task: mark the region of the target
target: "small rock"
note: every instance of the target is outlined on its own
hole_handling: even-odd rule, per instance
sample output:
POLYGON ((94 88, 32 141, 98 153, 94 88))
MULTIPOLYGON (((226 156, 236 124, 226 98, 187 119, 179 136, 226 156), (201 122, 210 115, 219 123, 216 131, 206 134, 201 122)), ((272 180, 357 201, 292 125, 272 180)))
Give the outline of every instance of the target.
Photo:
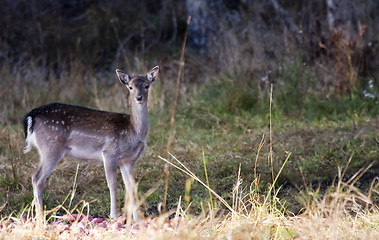
POLYGON ((85 232, 84 229, 85 228, 79 227, 77 228, 76 229, 76 233, 77 233, 81 234, 85 232))
POLYGON ((137 234, 137 233, 145 231, 147 229, 148 225, 146 221, 141 221, 132 225, 130 230, 132 234, 137 234))
POLYGON ((78 223, 78 227, 81 228, 86 229, 88 227, 88 223, 86 221, 82 221, 78 223))
POLYGON ((62 230, 63 231, 68 231, 70 229, 71 225, 72 224, 68 224, 64 225, 64 226, 62 230))
POLYGON ((114 224, 113 222, 112 228, 118 230, 123 228, 123 224, 119 222, 115 222, 114 224))
POLYGON ((120 224, 124 224, 126 221, 126 217, 124 216, 120 216, 119 218, 118 216, 117 222, 122 223, 120 224))
POLYGON ((27 216, 25 213, 20 219, 22 223, 26 223, 28 220, 27 216))
POLYGON ((15 228, 15 224, 13 222, 11 223, 6 227, 6 231, 9 232, 13 229, 15 228))
POLYGON ((72 214, 70 215, 66 215, 65 214, 64 219, 70 222, 78 221, 79 222, 84 218, 83 215, 80 215, 80 218, 78 214, 72 214))
POLYGON ((59 220, 54 222, 53 221, 52 228, 54 229, 58 228, 63 222, 63 220, 59 220))
POLYGON ((103 218, 94 218, 92 221, 92 223, 99 224, 104 222, 103 218))
POLYGON ((73 215, 75 214, 70 215, 72 214, 67 214, 63 216, 63 219, 71 223, 72 222, 74 222, 76 218, 77 217, 73 215))
POLYGON ((107 228, 107 225, 106 221, 102 221, 104 222, 98 224, 99 227, 103 228, 107 228))
POLYGON ((87 217, 88 221, 90 221, 90 222, 94 219, 93 216, 89 215, 87 217))

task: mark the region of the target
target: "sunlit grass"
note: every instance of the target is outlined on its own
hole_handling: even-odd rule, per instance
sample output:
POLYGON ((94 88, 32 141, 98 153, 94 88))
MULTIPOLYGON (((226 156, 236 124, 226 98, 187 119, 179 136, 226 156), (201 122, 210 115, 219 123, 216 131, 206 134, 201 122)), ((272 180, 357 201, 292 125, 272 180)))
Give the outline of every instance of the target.
MULTIPOLYGON (((161 159, 198 181, 215 196, 215 208, 211 208, 204 215, 196 216, 190 214, 187 208, 182 208, 181 202, 178 203, 178 208, 171 213, 171 219, 165 214, 155 217, 147 217, 142 222, 130 224, 122 221, 125 219, 114 220, 104 219, 106 222, 97 222, 91 219, 87 211, 91 204, 81 201, 72 210, 63 209, 67 213, 63 217, 56 215, 58 208, 63 208, 61 205, 47 213, 44 223, 40 224, 33 217, 30 208, 21 216, 11 215, 0 220, 0 239, 70 239, 74 238, 91 239, 125 238, 130 239, 231 239, 294 239, 298 238, 307 239, 377 239, 379 235, 379 210, 377 206, 371 204, 370 198, 362 193, 352 185, 345 184, 340 178, 327 194, 319 197, 315 195, 309 200, 310 204, 305 207, 303 214, 295 216, 287 214, 285 206, 277 197, 279 189, 275 192, 268 191, 266 195, 259 194, 254 183, 250 189, 241 188, 242 179, 238 178, 233 189, 229 189, 233 195, 234 202, 231 206, 189 169, 179 160, 172 156, 174 163, 162 158, 161 159)), ((281 169, 285 169, 284 163, 281 169)))
MULTIPOLYGON (((285 100, 274 97, 286 91, 274 88, 272 120, 273 141, 269 140, 269 106, 267 98, 258 99, 254 96, 248 102, 253 87, 249 85, 241 95, 235 90, 238 85, 238 78, 201 85, 184 85, 199 91, 188 91, 178 106, 172 155, 182 163, 191 173, 171 167, 168 180, 167 215, 160 209, 164 193, 164 162, 158 156, 167 157, 166 147, 169 129, 169 108, 173 94, 171 79, 156 83, 151 90, 150 109, 151 130, 148 141, 148 148, 136 165, 135 171, 141 203, 141 211, 145 216, 146 222, 143 226, 120 223, 106 219, 109 208, 109 194, 103 168, 84 164, 77 165, 71 160, 64 160, 48 179, 43 200, 49 213, 41 226, 36 223, 31 206, 33 198, 30 176, 38 163, 38 155, 36 151, 23 155, 24 144, 21 122, 23 115, 31 109, 46 103, 58 101, 106 110, 127 112, 125 93, 114 75, 90 73, 83 78, 78 74, 65 72, 55 80, 40 81, 47 77, 36 67, 32 66, 22 73, 11 74, 6 68, 1 70, 0 99, 4 104, 0 113, 0 205, 1 227, 0 239, 83 238, 108 238, 119 237, 143 239, 147 238, 162 239, 172 238, 183 239, 289 239, 293 238, 316 239, 378 239, 378 183, 376 179, 378 166, 378 118, 373 104, 358 99, 352 103, 345 99, 319 103, 309 100, 298 106, 292 95, 285 100), (105 224, 63 221, 62 216, 71 214, 88 215, 107 220, 105 224), (278 177, 272 185, 272 173, 278 177), (270 143, 273 148, 271 164, 270 143), (292 106, 283 107, 288 101, 292 106), (182 223, 176 225, 178 218, 182 223)), ((119 176, 118 202, 123 206, 124 190, 119 176)), ((137 61, 138 70, 144 70, 145 63, 137 61)), ((225 78, 222 73, 212 78, 225 78)))

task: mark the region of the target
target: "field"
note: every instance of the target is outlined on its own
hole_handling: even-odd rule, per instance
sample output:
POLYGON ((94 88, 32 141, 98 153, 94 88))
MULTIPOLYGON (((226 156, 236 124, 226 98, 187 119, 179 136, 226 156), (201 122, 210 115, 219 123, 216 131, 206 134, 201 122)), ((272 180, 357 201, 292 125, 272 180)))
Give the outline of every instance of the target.
MULTIPOLYGON (((270 21, 263 13, 268 4, 259 1, 241 11, 241 22, 220 21, 221 32, 216 41, 209 43, 205 54, 189 43, 185 46, 186 20, 180 13, 180 4, 175 1, 162 1, 178 8, 175 32, 167 19, 171 19, 170 10, 157 17, 151 11, 160 6, 144 1, 135 4, 147 20, 128 25, 133 10, 126 8, 126 15, 119 12, 121 1, 87 6, 79 17, 65 13, 55 1, 43 0, 56 14, 55 22, 49 13, 38 15, 38 7, 18 10, 29 20, 11 20, 12 2, 0 10, 7 26, 12 22, 12 28, 4 28, 0 41, 5 46, 0 63, 0 189, 0 239, 209 239, 379 239, 379 92, 377 63, 376 15, 365 14, 371 6, 355 8, 364 25, 359 23, 348 39, 344 38, 346 32, 321 31, 317 36, 303 34, 300 39, 280 27, 281 17, 275 16, 270 21), (126 200, 121 175, 118 170, 118 209, 124 214, 116 221, 109 218, 110 198, 103 167, 65 158, 47 180, 44 193, 45 215, 42 220, 35 218, 31 177, 39 162, 37 149, 24 155, 25 140, 22 123, 23 117, 32 109, 51 102, 59 102, 128 114, 127 91, 117 79, 115 68, 121 68, 131 75, 142 74, 155 65, 160 65, 159 78, 150 89, 149 102, 150 131, 147 148, 135 166, 134 173, 138 189, 139 211, 144 220, 138 223, 133 222, 123 207, 126 200), (35 29, 31 22, 39 22, 45 28, 35 29), (155 43, 150 32, 161 35, 155 43), (24 39, 40 39, 30 42, 24 39)), ((308 13, 310 4, 290 5, 285 6, 294 19, 321 18, 320 7, 308 13), (302 9, 296 16, 297 8, 302 9)))
MULTIPOLYGON (((38 162, 37 151, 23 155, 24 141, 21 120, 26 111, 45 102, 59 101, 122 112, 126 111, 125 90, 120 85, 115 75, 108 73, 104 76, 95 75, 82 79, 80 75, 71 74, 47 81, 40 81, 39 69, 31 69, 26 72, 12 74, 2 69, 2 101, 7 103, 2 109, 1 142, 1 174, 0 185, 2 190, 1 227, 1 238, 66 238, 80 236, 84 238, 122 236, 141 238, 164 238, 169 234, 174 238, 245 238, 249 236, 259 238, 360 239, 374 239, 379 235, 378 226, 378 129, 377 104, 359 99, 334 99, 327 102, 314 102, 306 100, 294 106, 295 100, 285 96, 273 85, 272 109, 270 114, 270 92, 253 106, 243 106, 247 100, 224 99, 233 94, 226 78, 216 89, 213 82, 202 83, 186 93, 177 108, 176 121, 174 128, 175 138, 170 157, 165 150, 169 133, 170 104, 164 98, 173 92, 167 84, 163 67, 162 75, 151 91, 150 108, 151 130, 148 142, 149 147, 136 165, 135 172, 142 212, 148 221, 147 227, 133 232, 127 226, 116 230, 113 222, 109 222, 107 227, 73 222, 70 230, 62 230, 68 224, 67 220, 54 225, 61 217, 71 213, 95 216, 106 220, 109 209, 109 196, 103 168, 68 159, 59 165, 48 180, 44 200, 47 209, 53 209, 46 219, 48 225, 38 226, 34 220, 30 205, 33 197, 30 177, 38 162), (202 181, 204 186, 187 174, 166 164, 163 157, 183 169, 173 158, 177 159, 202 181), (167 196, 167 215, 162 212, 166 178, 168 183, 167 196), (181 224, 167 222, 168 215, 182 220, 181 224), (211 194, 205 186, 209 186, 218 196, 211 194), (293 101, 289 111, 286 101, 293 101)), ((123 206, 124 192, 120 178, 119 203, 123 206)))

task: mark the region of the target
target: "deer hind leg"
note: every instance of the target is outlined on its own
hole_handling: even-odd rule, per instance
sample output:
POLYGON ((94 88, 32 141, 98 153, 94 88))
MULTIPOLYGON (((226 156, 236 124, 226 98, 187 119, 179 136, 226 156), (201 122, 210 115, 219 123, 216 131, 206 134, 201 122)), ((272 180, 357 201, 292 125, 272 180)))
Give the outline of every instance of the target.
POLYGON ((137 207, 135 194, 136 192, 135 185, 135 181, 133 177, 133 169, 132 165, 131 165, 125 164, 127 165, 121 165, 120 167, 122 175, 126 190, 128 194, 128 200, 126 203, 126 209, 128 210, 127 212, 129 215, 131 211, 132 212, 134 221, 138 222, 140 219, 138 213, 138 209, 137 207))
POLYGON ((117 171, 116 173, 117 167, 117 159, 116 159, 111 156, 110 156, 103 152, 102 154, 105 171, 107 183, 108 187, 110 191, 110 199, 111 203, 110 216, 113 220, 118 218, 117 209, 117 171))
POLYGON ((43 191, 45 183, 47 178, 51 173, 59 162, 63 157, 66 152, 62 150, 60 151, 58 150, 52 151, 51 150, 47 152, 40 151, 40 163, 37 169, 33 175, 32 178, 33 191, 36 211, 37 216, 42 217, 43 203, 43 191))

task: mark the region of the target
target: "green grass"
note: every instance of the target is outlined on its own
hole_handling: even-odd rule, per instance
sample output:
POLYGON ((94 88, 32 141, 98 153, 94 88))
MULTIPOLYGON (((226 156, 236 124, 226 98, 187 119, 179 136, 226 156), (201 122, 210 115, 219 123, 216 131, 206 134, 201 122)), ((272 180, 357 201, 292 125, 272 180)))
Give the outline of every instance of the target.
MULTIPOLYGON (((307 78, 315 78, 310 69, 298 69, 293 65, 287 72, 277 75, 278 81, 274 86, 272 119, 273 125, 273 170, 277 173, 289 151, 293 153, 276 184, 277 188, 281 186, 278 196, 287 202, 287 210, 298 214, 304 205, 299 199, 299 193, 309 189, 326 191, 338 175, 338 169, 344 169, 348 160, 352 155, 352 160, 346 172, 347 180, 360 169, 373 162, 373 165, 355 185, 367 192, 379 169, 379 124, 377 100, 364 98, 358 94, 337 98, 328 98, 312 91, 312 86, 303 86, 307 78), (280 78, 293 78, 288 86, 282 87, 280 78)), ((259 191, 265 192, 272 181, 269 158, 269 102, 267 89, 262 86, 262 93, 258 92, 255 85, 260 79, 240 80, 227 73, 219 73, 209 82, 184 85, 189 91, 183 93, 176 116, 175 137, 172 154, 184 163, 198 176, 205 181, 203 151, 208 174, 209 186, 228 201, 232 201, 232 189, 236 182, 239 166, 243 187, 248 188, 254 179, 254 167, 259 144, 264 134, 264 145, 258 157, 257 170, 260 182, 259 191)), ((44 82, 36 79, 40 71, 36 68, 28 74, 11 76, 8 70, 2 69, 3 80, 0 84, 8 88, 0 94, 0 98, 5 104, 0 119, 0 204, 8 203, 0 215, 5 216, 13 212, 20 212, 32 202, 31 175, 38 163, 38 155, 35 150, 23 155, 24 142, 21 121, 25 113, 40 105, 58 101, 114 111, 127 111, 125 92, 113 74, 105 73, 101 79, 98 74, 90 74, 83 79, 74 73, 66 73, 50 82, 44 82)), ((166 148, 169 130, 169 120, 173 90, 170 81, 162 79, 152 89, 150 112, 151 131, 148 140, 148 148, 136 165, 135 173, 139 194, 143 196, 152 189, 157 188, 142 204, 142 210, 146 215, 158 214, 158 207, 164 196, 164 163, 157 156, 167 157, 166 148)), ((91 215, 102 216, 109 211, 109 194, 102 166, 88 166, 81 161, 77 179, 77 188, 72 204, 84 200, 90 203, 91 215)), ((48 209, 61 204, 72 189, 77 163, 67 159, 56 168, 47 182, 44 201, 48 209)), ((167 207, 171 209, 177 206, 179 197, 186 195, 186 175, 170 167, 167 207)), ((200 214, 202 210, 201 204, 209 200, 209 192, 202 186, 194 181, 189 194, 192 203, 190 213, 200 214)), ((119 185, 118 202, 123 205, 123 185, 119 174, 119 185)), ((377 203, 378 197, 375 192, 372 199, 377 203)))

